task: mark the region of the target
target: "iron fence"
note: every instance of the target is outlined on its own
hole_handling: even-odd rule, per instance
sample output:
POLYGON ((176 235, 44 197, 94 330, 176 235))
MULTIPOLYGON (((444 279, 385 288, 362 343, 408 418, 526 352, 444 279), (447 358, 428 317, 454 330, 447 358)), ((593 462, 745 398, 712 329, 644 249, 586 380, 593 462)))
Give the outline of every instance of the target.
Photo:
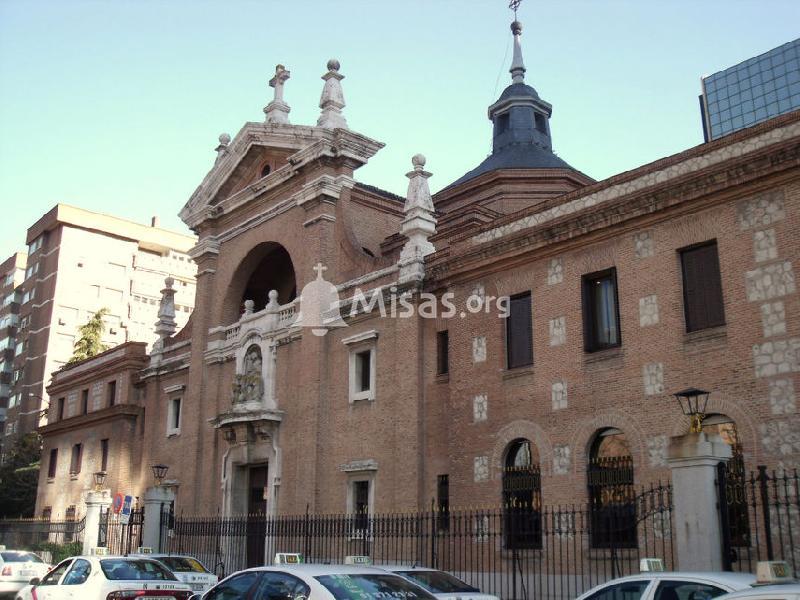
POLYGON ((82 546, 85 523, 85 518, 78 520, 54 520, 39 518, 28 518, 24 519, 0 519, 0 544, 9 548, 33 551, 44 555, 44 559, 59 555, 59 548, 67 548, 73 550, 82 546))
POLYGON ((800 476, 796 469, 792 471, 769 472, 765 466, 759 466, 748 474, 735 464, 727 465, 719 463, 717 477, 717 484, 723 543, 723 563, 726 570, 754 572, 758 560, 785 560, 793 568, 795 577, 800 576, 800 476))
POLYGON ((487 592, 507 599, 572 598, 609 579, 638 571, 641 557, 663 558, 667 569, 674 567, 671 485, 652 485, 624 501, 629 510, 608 513, 610 518, 599 520, 590 505, 545 507, 531 505, 468 509, 431 510, 397 514, 327 515, 307 514, 269 518, 262 515, 231 517, 172 517, 166 514, 162 521, 162 551, 195 555, 221 575, 263 563, 278 552, 300 552, 308 562, 342 562, 346 555, 368 555, 375 564, 411 564, 444 569, 487 592), (601 549, 592 544, 600 534, 605 543, 601 549), (520 548, 520 538, 532 542, 520 548))

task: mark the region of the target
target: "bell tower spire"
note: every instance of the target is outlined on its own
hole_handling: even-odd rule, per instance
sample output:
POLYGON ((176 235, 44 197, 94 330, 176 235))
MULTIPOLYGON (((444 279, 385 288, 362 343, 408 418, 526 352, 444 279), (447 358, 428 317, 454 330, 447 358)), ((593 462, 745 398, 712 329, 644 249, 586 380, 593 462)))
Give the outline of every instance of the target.
POLYGON ((522 0, 511 0, 509 6, 514 12, 514 20, 511 25, 511 29, 514 40, 512 65, 509 70, 512 76, 512 83, 524 83, 524 77, 526 70, 523 60, 520 37, 521 37, 522 27, 521 23, 517 19, 517 10, 522 0))

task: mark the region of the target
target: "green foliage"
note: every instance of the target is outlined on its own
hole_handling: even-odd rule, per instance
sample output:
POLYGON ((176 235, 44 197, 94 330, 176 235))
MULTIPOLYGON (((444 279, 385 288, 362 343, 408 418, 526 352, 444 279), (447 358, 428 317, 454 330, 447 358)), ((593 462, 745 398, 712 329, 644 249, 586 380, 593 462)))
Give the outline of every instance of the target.
POLYGON ((77 541, 64 544, 58 544, 51 542, 42 542, 36 545, 33 552, 49 552, 51 555, 51 564, 54 565, 67 558, 74 556, 80 556, 83 552, 83 543, 77 541))
POLYGON ((108 349, 108 347, 101 342, 102 336, 105 330, 105 324, 102 318, 109 313, 109 309, 104 307, 99 310, 90 318, 88 322, 79 328, 80 338, 75 342, 73 355, 69 360, 67 364, 72 364, 92 357, 108 349))
POLYGON ((31 432, 18 439, 13 447, 7 451, 5 461, 0 467, 0 518, 32 517, 34 513, 41 455, 41 439, 37 432, 31 432))

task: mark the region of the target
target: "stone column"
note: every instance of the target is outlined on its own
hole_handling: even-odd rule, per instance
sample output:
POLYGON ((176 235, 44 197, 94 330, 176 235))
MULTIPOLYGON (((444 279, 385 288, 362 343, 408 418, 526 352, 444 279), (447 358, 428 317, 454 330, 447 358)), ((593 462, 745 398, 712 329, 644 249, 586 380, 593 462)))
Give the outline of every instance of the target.
POLYGON ((147 488, 145 492, 144 499, 144 522, 142 536, 142 546, 152 548, 153 553, 161 551, 160 545, 161 539, 161 518, 162 512, 166 510, 175 497, 174 492, 171 488, 160 486, 147 488))
POLYGON ((98 538, 102 512, 110 507, 111 503, 111 498, 110 491, 106 489, 98 491, 88 491, 85 500, 86 509, 83 547, 82 554, 87 555, 91 553, 92 549, 97 547, 98 538))
POLYGON ((717 491, 715 485, 717 463, 728 461, 732 454, 731 448, 717 436, 709 438, 701 431, 671 438, 668 451, 668 463, 672 473, 673 497, 673 533, 676 542, 677 570, 706 571, 721 571, 723 567, 721 526, 717 503, 717 491))

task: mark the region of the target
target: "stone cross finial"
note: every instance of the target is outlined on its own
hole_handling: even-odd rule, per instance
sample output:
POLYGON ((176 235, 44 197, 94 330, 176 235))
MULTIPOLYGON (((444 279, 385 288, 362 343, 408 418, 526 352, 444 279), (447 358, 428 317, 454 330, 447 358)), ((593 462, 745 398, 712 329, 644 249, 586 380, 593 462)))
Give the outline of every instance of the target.
POLYGON ((406 201, 404 205, 404 217, 401 224, 401 233, 408 238, 401 252, 400 259, 400 282, 413 280, 421 281, 424 276, 424 257, 436 251, 434 246, 428 238, 436 232, 436 224, 435 211, 429 188, 428 179, 432 174, 424 170, 426 160, 423 155, 417 154, 412 159, 413 170, 406 175, 409 179, 409 183, 406 201))
POLYGON ((511 23, 511 29, 514 38, 513 57, 511 66, 509 70, 512 76, 512 83, 523 83, 526 70, 523 60, 520 40, 522 29, 522 24, 516 20, 511 23))
POLYGON ((161 299, 158 314, 158 320, 155 325, 155 332, 158 338, 154 345, 154 351, 163 349, 165 340, 174 334, 177 329, 174 297, 177 291, 173 288, 174 280, 171 276, 165 279, 165 287, 161 291, 161 299))
POLYGON ((290 71, 286 70, 282 64, 277 64, 275 74, 269 82, 269 86, 274 88, 274 99, 264 109, 267 123, 285 124, 289 123, 288 116, 290 109, 289 105, 283 99, 283 91, 285 83, 290 77, 290 71))
POLYGON ((219 144, 215 149, 217 153, 217 157, 214 163, 218 163, 229 151, 229 146, 231 139, 230 135, 226 133, 221 133, 218 138, 219 144))
POLYGON ((345 103, 342 86, 340 82, 345 77, 339 73, 340 64, 338 60, 332 59, 327 62, 328 72, 321 77, 325 81, 319 105, 322 110, 317 123, 318 126, 328 128, 348 128, 347 123, 345 118, 342 113, 345 103))

